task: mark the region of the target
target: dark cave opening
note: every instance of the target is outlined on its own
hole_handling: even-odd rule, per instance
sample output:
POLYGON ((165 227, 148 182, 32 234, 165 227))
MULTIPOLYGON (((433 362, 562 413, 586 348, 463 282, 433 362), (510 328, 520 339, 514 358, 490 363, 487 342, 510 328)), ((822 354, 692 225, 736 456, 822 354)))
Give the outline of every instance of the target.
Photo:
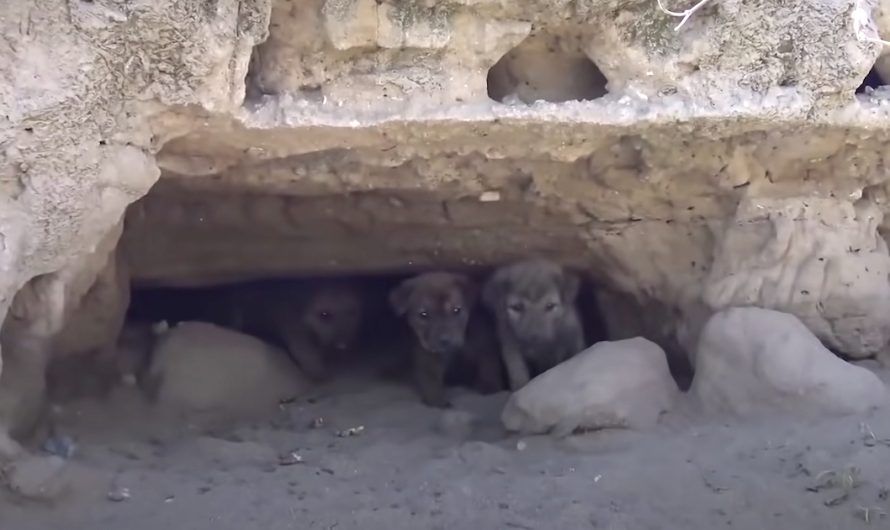
MULTIPOLYGON (((391 302, 392 293, 401 283, 417 274, 396 273, 358 276, 275 278, 197 287, 133 286, 126 328, 143 330, 161 327, 168 330, 183 322, 194 321, 205 322, 251 335, 275 346, 288 353, 287 333, 281 327, 309 327, 316 345, 323 347, 331 377, 336 378, 338 374, 358 372, 375 377, 394 378, 406 385, 412 385, 412 353, 417 337, 402 316, 396 313, 391 302), (328 286, 344 287, 360 301, 361 313, 354 337, 341 349, 337 349, 335 334, 348 332, 353 324, 351 300, 325 290, 328 286), (321 292, 320 303, 307 304, 307 292, 321 292), (293 305, 289 305, 287 292, 292 294, 293 305)), ((608 338, 592 284, 583 280, 576 303, 583 324, 586 347, 608 338)), ((481 300, 480 291, 492 269, 477 269, 464 272, 474 285, 475 297, 470 309, 472 318, 477 316, 493 328, 495 324, 490 311, 481 300)), ((447 386, 472 387, 472 367, 455 361, 447 373, 447 386)), ((502 366, 501 375, 502 391, 507 390, 507 378, 502 366)), ((137 362, 143 371, 152 360, 145 358, 137 362)), ((301 365, 300 356, 291 355, 291 360, 301 365)), ((499 343, 493 342, 490 347, 499 348, 499 343)), ((499 359, 499 349, 493 355, 499 359)))
POLYGON ((860 85, 854 93, 858 94, 866 93, 887 85, 875 68, 872 68, 868 73, 860 85))
POLYGON ((508 52, 489 69, 487 76, 488 95, 491 100, 506 103, 513 97, 527 104, 540 100, 557 103, 569 101, 587 101, 597 99, 607 94, 607 79, 596 65, 580 48, 576 41, 558 36, 541 34, 531 36, 508 52))

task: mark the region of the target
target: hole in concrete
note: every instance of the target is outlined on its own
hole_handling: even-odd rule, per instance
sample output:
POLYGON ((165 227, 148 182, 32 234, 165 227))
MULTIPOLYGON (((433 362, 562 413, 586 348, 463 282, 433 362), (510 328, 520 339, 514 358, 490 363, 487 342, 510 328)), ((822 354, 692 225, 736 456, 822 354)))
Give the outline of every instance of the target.
POLYGON ((872 68, 866 76, 860 86, 856 90, 857 94, 870 92, 886 85, 884 80, 875 68, 872 68))
POLYGON ((245 104, 249 104, 261 100, 263 96, 270 96, 277 95, 272 91, 268 90, 265 86, 261 70, 262 66, 261 61, 262 44, 254 48, 249 61, 247 73, 245 79, 245 104))
POLYGON ((529 37, 502 57, 487 73, 488 97, 499 102, 510 102, 517 99, 528 104, 541 100, 557 103, 574 100, 594 100, 607 94, 607 80, 599 69, 582 50, 579 39, 547 34, 537 34, 529 37))

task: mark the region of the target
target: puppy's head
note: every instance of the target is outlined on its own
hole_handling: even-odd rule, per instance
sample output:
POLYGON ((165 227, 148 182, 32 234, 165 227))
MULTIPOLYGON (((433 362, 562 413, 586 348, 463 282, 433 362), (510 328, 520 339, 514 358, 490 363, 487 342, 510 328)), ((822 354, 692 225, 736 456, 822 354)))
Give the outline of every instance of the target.
POLYGON ((346 283, 331 281, 324 281, 313 286, 303 309, 302 319, 309 332, 323 348, 344 351, 350 349, 354 344, 361 325, 363 306, 360 295, 354 287, 346 283))
POLYGON ((550 261, 539 259, 532 259, 511 264, 496 271, 486 284, 483 291, 483 302, 489 306, 501 322, 509 327, 517 339, 530 344, 546 344, 554 340, 568 315, 575 310, 574 305, 579 291, 580 281, 577 275, 550 261))
POLYGON ((406 319, 423 348, 434 353, 446 355, 459 350, 464 347, 467 325, 471 311, 476 299, 476 290, 471 280, 464 275, 445 272, 429 272, 405 280, 390 293, 390 303, 396 314, 406 319))

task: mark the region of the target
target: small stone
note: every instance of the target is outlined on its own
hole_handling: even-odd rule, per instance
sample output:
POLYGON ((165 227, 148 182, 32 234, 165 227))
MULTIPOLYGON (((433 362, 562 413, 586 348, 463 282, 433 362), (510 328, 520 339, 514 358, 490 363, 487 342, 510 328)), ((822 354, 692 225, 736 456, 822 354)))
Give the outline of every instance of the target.
POLYGON ((364 431, 364 426, 355 426, 357 427, 352 427, 344 430, 338 431, 336 435, 341 438, 346 437, 350 437, 357 436, 364 431))
POLYGON ((479 197, 479 202, 497 202, 501 200, 501 196, 500 192, 496 191, 484 191, 479 197))
POLYGON ((43 450, 50 454, 58 456, 67 459, 72 458, 76 451, 76 444, 70 436, 55 434, 48 437, 44 442, 42 446, 43 450))
POLYGON ((125 487, 113 487, 107 494, 107 499, 113 502, 121 502, 130 499, 131 495, 129 489, 125 487))
POLYGON ((523 440, 519 440, 516 445, 516 450, 519 451, 524 451, 527 447, 527 443, 523 440))
POLYGON ((302 456, 295 452, 291 452, 286 455, 282 456, 279 460, 279 465, 284 466, 288 466, 297 464, 305 462, 302 456))
POLYGON ((325 425, 325 421, 323 417, 318 417, 314 419, 313 419, 311 423, 310 424, 310 428, 314 429, 318 429, 324 426, 325 425))

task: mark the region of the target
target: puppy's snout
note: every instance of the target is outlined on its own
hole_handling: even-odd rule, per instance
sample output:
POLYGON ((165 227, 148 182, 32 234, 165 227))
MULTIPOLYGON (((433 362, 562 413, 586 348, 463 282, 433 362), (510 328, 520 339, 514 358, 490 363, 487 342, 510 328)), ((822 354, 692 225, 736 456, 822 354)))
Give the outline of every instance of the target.
POLYGON ((530 325, 523 328, 521 332, 517 334, 526 341, 536 344, 546 343, 550 338, 549 330, 545 326, 537 325, 530 325))
POLYGON ((452 351, 457 349, 462 346, 462 342, 459 337, 457 337, 450 335, 440 335, 436 340, 436 345, 438 350, 445 351, 452 351))

